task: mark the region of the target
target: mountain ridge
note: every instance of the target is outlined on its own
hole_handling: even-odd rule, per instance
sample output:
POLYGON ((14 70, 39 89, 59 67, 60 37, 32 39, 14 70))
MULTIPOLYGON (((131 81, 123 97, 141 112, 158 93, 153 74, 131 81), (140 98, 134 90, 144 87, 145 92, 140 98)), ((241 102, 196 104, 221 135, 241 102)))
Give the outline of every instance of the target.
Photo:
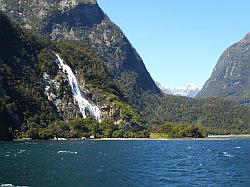
POLYGON ((179 87, 171 89, 171 90, 174 95, 181 96, 191 97, 193 98, 198 94, 200 90, 199 90, 198 86, 197 86, 193 83, 188 83, 187 85, 183 87, 179 87))
MULTIPOLYGON (((233 133, 244 133, 249 132, 249 108, 241 106, 234 102, 215 98, 197 100, 192 98, 171 96, 163 94, 158 88, 154 90, 155 83, 151 84, 152 79, 148 73, 140 57, 122 32, 106 17, 97 5, 88 3, 63 11, 58 9, 52 17, 44 18, 44 25, 40 26, 44 28, 49 25, 54 30, 41 37, 36 30, 22 29, 12 22, 12 27, 4 25, 0 28, 1 44, 0 63, 0 94, 4 95, 0 100, 0 120, 4 120, 0 124, 6 124, 0 127, 0 131, 12 136, 20 133, 33 138, 53 138, 51 131, 60 131, 59 136, 64 137, 64 129, 68 137, 79 137, 74 125, 89 123, 93 131, 88 131, 99 137, 104 136, 99 134, 99 130, 105 128, 105 136, 109 136, 128 137, 149 135, 141 133, 147 126, 148 130, 153 126, 171 122, 183 124, 197 125, 201 128, 210 128, 208 132, 233 133), (103 119, 108 118, 99 124, 90 119, 83 120, 79 111, 79 107, 73 98, 72 87, 69 87, 67 75, 55 63, 56 58, 55 53, 71 68, 79 83, 82 94, 101 109, 103 119), (88 17, 89 13, 94 13, 93 17, 88 17), (20 123, 13 125, 18 118, 20 123), (80 28, 74 26, 78 24, 82 24, 80 28), (82 15, 86 17, 84 20, 80 19, 82 15), (102 33, 108 34, 106 39, 102 33), (58 36, 54 41, 52 36, 58 36), (110 45, 117 44, 114 48, 110 45), (78 38, 81 34, 84 38, 78 38), (106 57, 110 62, 105 61, 106 57)), ((16 16, 22 20, 27 17, 20 14, 7 11, 9 17, 16 16)), ((16 1, 8 1, 10 7, 15 5, 16 1)), ((23 3, 17 9, 26 9, 23 3)), ((35 11, 28 8, 24 12, 35 11)), ((28 19, 33 19, 31 14, 28 19)), ((18 21, 14 17, 12 21, 18 21)), ((33 0, 28 2, 37 2, 33 0)))
MULTIPOLYGON (((64 120, 58 124, 61 124, 69 120, 79 119, 93 116, 100 122, 99 126, 110 124, 115 125, 117 130, 131 129, 132 127, 143 128, 139 115, 131 106, 124 102, 124 97, 114 83, 111 77, 107 71, 103 62, 85 49, 83 45, 79 42, 65 41, 55 42, 41 36, 24 31, 11 21, 4 15, 0 12, 0 81, 0 140, 8 140, 13 138, 19 134, 27 134, 33 138, 46 137, 46 128, 58 120, 64 120), (75 75, 69 76, 71 72, 65 73, 65 68, 70 69, 75 75), (64 61, 67 65, 67 67, 62 62, 59 66, 59 59, 64 61), (84 105, 82 98, 76 98, 80 96, 87 100, 84 105), (101 113, 101 121, 100 119, 99 108, 101 113), (93 115, 96 111, 99 115, 93 115), (63 70, 62 65, 65 66, 63 70), (75 82, 69 83, 73 80, 75 82)), ((85 122, 82 119, 81 123, 85 122)))
POLYGON ((250 33, 247 33, 243 39, 227 48, 223 53, 219 59, 210 77, 203 87, 201 91, 197 96, 197 98, 216 97, 220 97, 230 99, 238 102, 242 104, 250 105, 250 77, 249 79, 250 71, 250 33))
POLYGON ((165 86, 163 86, 158 82, 156 82, 156 85, 160 88, 163 93, 171 95, 180 96, 190 97, 194 98, 199 92, 200 91, 198 87, 199 86, 197 86, 193 83, 189 83, 185 86, 183 87, 169 88, 165 86))
POLYGON ((1 0, 2 6, 0 6, 2 10, 7 14, 9 18, 21 24, 23 28, 29 29, 29 30, 41 33, 50 37, 54 40, 77 40, 82 42, 93 52, 97 55, 104 61, 109 72, 116 81, 119 88, 125 95, 130 104, 139 109, 142 105, 141 96, 143 92, 161 93, 159 89, 155 84, 151 76, 147 70, 141 58, 119 27, 111 21, 108 17, 101 9, 96 1, 87 0, 73 1, 66 1, 59 0, 55 1, 49 0, 34 0, 27 2, 16 0, 11 1, 5 0, 1 0), (62 2, 75 2, 74 5, 64 10, 60 9, 60 2, 62 5, 62 2))

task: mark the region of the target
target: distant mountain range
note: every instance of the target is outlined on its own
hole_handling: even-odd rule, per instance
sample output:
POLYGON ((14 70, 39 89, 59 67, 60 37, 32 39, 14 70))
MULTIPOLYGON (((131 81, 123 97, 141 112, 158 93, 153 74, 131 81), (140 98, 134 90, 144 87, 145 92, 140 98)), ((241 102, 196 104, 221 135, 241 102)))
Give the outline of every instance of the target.
POLYGON ((172 95, 181 96, 189 97, 193 98, 198 94, 200 90, 199 90, 198 86, 194 85, 196 84, 190 83, 183 87, 171 88, 166 87, 161 85, 160 83, 156 82, 156 85, 160 88, 163 93, 172 95))

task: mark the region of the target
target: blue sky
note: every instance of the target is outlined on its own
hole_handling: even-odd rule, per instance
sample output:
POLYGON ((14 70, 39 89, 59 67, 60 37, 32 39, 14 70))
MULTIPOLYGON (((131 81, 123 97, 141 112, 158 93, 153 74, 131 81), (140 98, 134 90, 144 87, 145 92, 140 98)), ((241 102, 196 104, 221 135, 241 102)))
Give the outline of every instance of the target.
POLYGON ((121 28, 142 58, 153 79, 169 87, 174 87, 183 86, 190 82, 195 83, 201 88, 205 82, 210 76, 214 67, 223 51, 229 46, 243 38, 246 33, 250 31, 250 0, 155 0, 98 0, 99 4, 108 16, 121 28))

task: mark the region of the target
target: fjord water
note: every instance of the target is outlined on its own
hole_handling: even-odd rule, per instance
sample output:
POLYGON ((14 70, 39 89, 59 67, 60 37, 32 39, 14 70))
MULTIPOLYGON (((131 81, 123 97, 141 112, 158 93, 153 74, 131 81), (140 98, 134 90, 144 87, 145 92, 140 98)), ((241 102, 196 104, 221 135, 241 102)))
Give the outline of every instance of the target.
POLYGON ((8 184, 15 186, 68 186, 82 186, 91 187, 102 186, 107 187, 114 186, 131 186, 129 187, 138 186, 250 186, 250 139, 232 139, 230 140, 181 140, 159 141, 56 141, 7 142, 0 142, 0 185, 5 186, 8 184))

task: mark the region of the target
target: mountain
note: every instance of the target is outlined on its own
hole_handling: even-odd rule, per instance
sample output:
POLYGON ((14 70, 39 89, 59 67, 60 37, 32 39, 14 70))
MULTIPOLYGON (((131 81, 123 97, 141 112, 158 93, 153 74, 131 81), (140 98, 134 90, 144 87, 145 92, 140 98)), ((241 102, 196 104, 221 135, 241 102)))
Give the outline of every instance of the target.
MULTIPOLYGON (((59 120, 63 120, 53 132, 62 131, 73 128, 69 133, 68 137, 80 136, 78 132, 80 127, 74 126, 67 127, 65 122, 77 118, 85 118, 91 116, 100 122, 100 126, 104 126, 118 130, 126 129, 127 130, 132 128, 132 126, 141 129, 141 124, 139 116, 130 105, 124 102, 124 97, 106 69, 105 63, 96 56, 88 51, 81 43, 73 41, 66 41, 54 42, 43 37, 23 30, 18 26, 10 21, 7 17, 0 12, 0 113, 0 140, 8 140, 19 134, 35 138, 48 137, 48 127, 52 124, 59 120), (61 123, 61 129, 58 129, 61 123)), ((91 125, 89 128, 94 129, 91 125)), ((83 124, 88 122, 80 122, 83 124)), ((86 126, 81 128, 86 129, 86 126)))
POLYGON ((196 84, 190 83, 187 86, 183 87, 175 88, 171 89, 171 93, 172 91, 173 95, 180 96, 190 97, 194 98, 199 92, 199 90, 198 86, 194 85, 196 84))
POLYGON ((243 104, 249 105, 250 103, 250 43, 250 33, 248 33, 243 39, 229 47, 229 48, 225 50, 219 59, 213 71, 211 76, 204 86, 201 91, 197 96, 197 98, 204 98, 213 96, 225 98, 233 100, 243 104))
POLYGON ((199 89, 195 84, 191 83, 184 87, 174 88, 172 89, 161 85, 160 83, 156 82, 156 84, 160 89, 163 93, 171 95, 181 96, 190 97, 194 98, 199 92, 199 89))
POLYGON ((242 106, 232 101, 214 98, 197 100, 185 97, 179 97, 163 94, 153 81, 137 53, 117 26, 113 24, 103 12, 95 1, 89 0, 47 0, 13 1, 0 0, 0 7, 8 16, 8 18, 0 12, 0 136, 0 140, 6 140, 16 137, 30 137, 34 139, 47 139, 55 137, 82 138, 92 135, 96 137, 148 137, 148 131, 151 127, 169 122, 180 123, 178 132, 183 132, 183 124, 196 125, 204 129, 208 128, 209 132, 220 133, 246 133, 250 131, 249 107, 242 106))
POLYGON ((74 40, 81 41, 90 51, 94 53, 105 62, 108 71, 117 84, 119 88, 124 94, 127 101, 139 109, 141 105, 141 94, 148 91, 154 93, 160 93, 160 91, 148 72, 142 60, 136 51, 118 26, 113 23, 101 9, 96 1, 97 0, 31 0, 27 1, 11 0, 0 0, 0 9, 7 14, 10 19, 20 24, 23 28, 40 33, 48 36, 54 40, 74 40))
POLYGON ((173 94, 170 89, 162 85, 158 82, 155 82, 156 84, 162 92, 166 94, 173 95, 173 94))

